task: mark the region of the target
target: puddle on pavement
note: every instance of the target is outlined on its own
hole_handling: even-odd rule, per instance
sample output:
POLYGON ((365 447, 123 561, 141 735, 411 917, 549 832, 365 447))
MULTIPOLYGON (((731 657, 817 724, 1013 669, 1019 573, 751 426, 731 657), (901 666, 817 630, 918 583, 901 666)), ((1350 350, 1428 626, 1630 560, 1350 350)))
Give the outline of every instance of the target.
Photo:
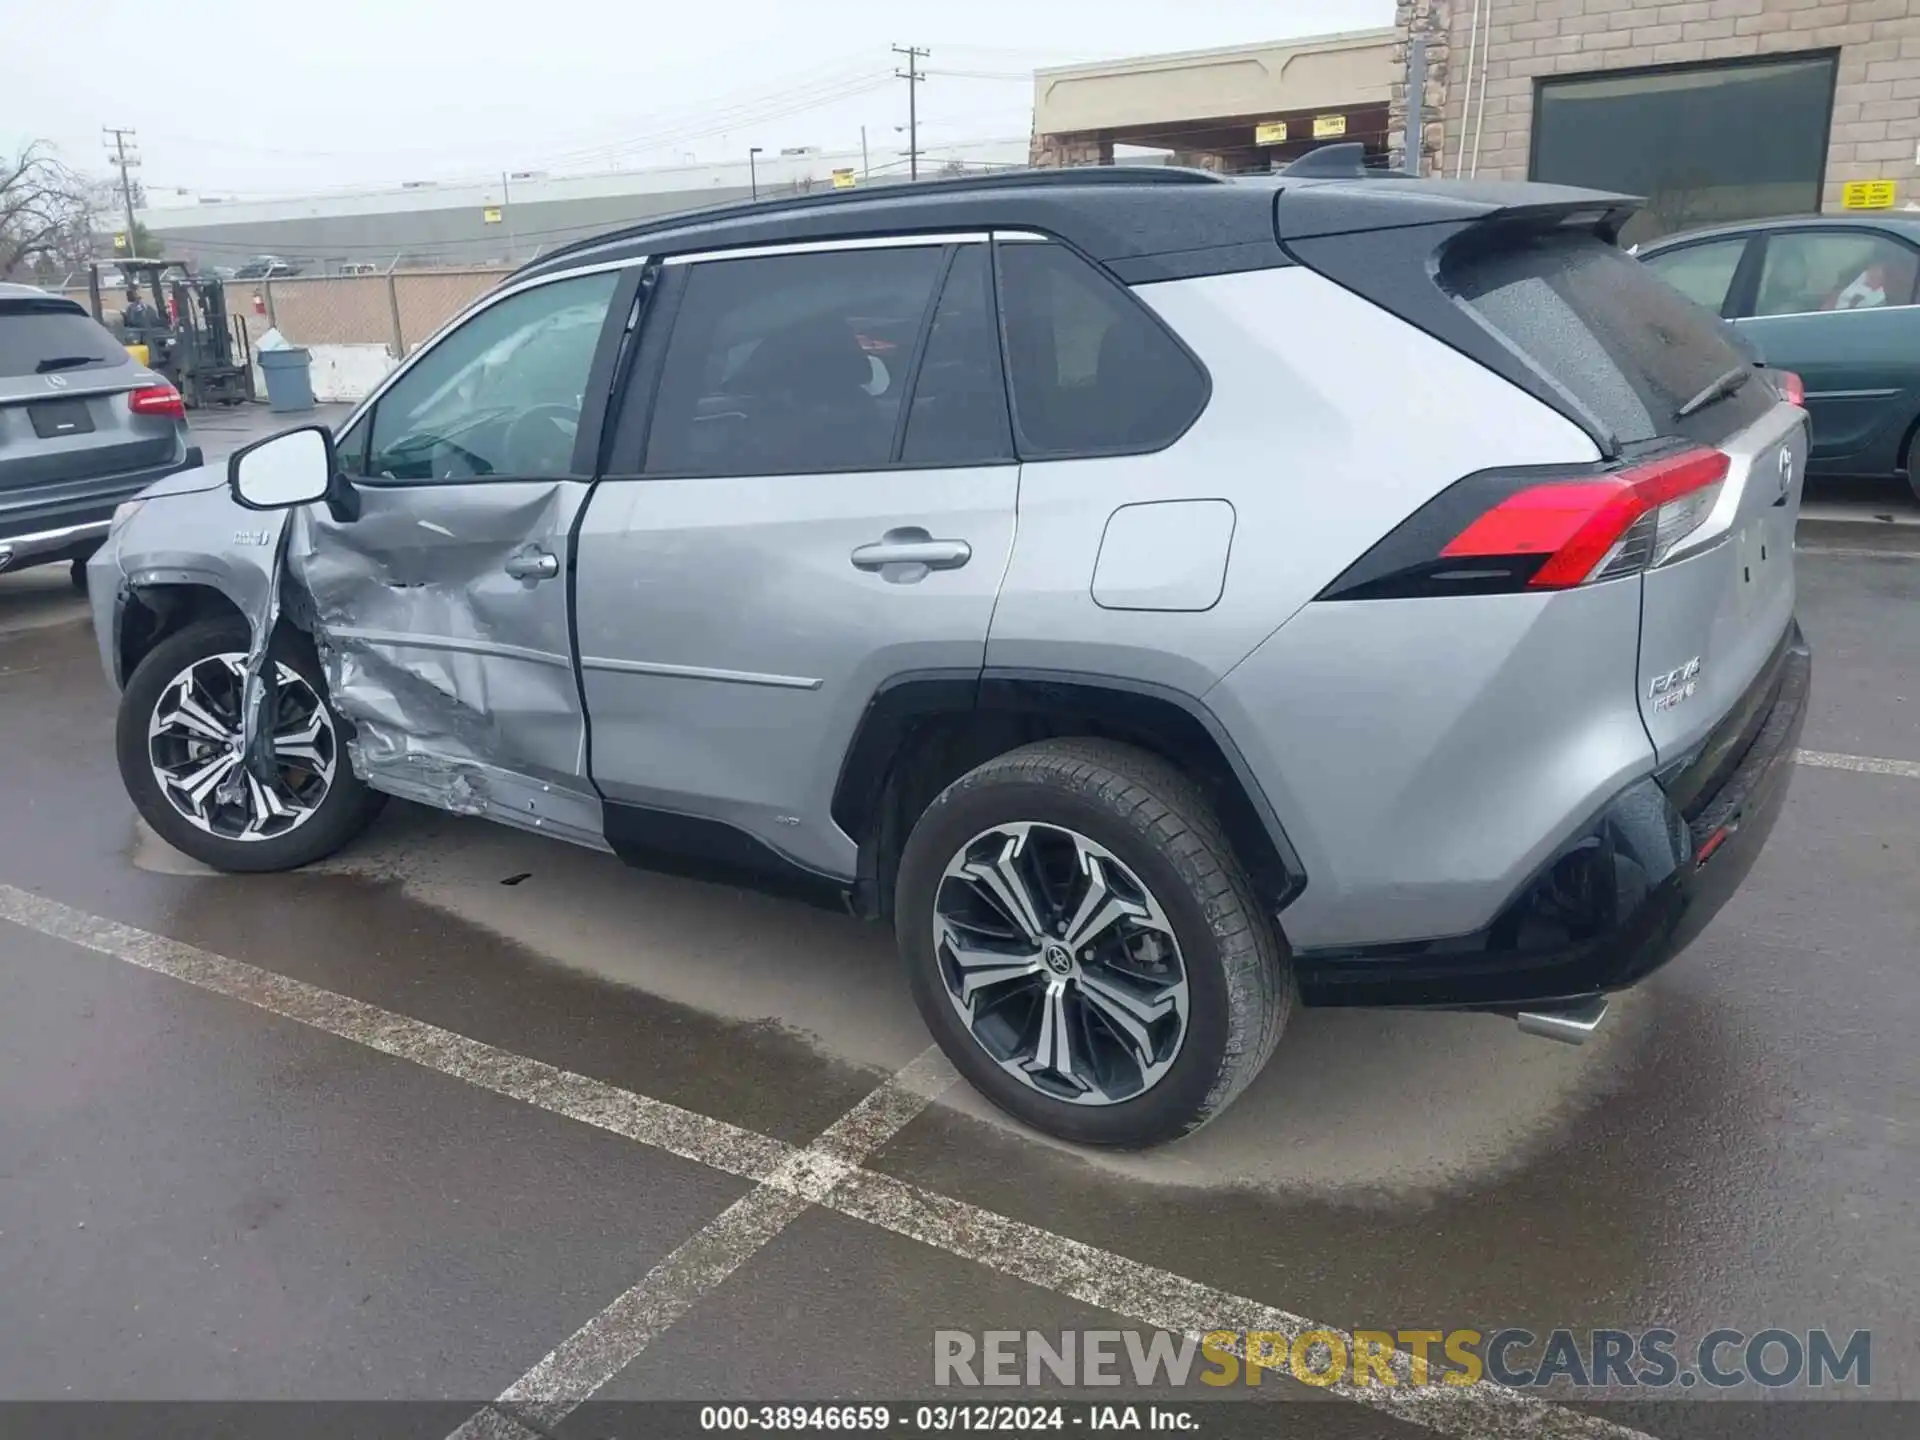
POLYGON ((86 598, 71 583, 68 564, 63 562, 0 575, 0 638, 15 633, 83 621, 89 614, 86 598))
MULTIPOLYGON (((1240 1187, 1274 1192, 1435 1191, 1476 1183, 1520 1167, 1633 1064, 1650 1030, 1655 1000, 1635 994, 1619 998, 1598 1037, 1578 1049, 1521 1035, 1510 1021, 1482 1015, 1298 1009, 1267 1070, 1221 1119, 1179 1144, 1140 1156, 1087 1152, 1026 1132, 962 1084, 942 1104, 1132 1180, 1178 1187, 1240 1187)), ((490 825, 396 805, 364 844, 325 868, 396 882, 406 895, 503 936, 561 965, 731 1020, 776 1023, 833 1059, 868 1067, 897 1068, 925 1049, 929 1039, 907 992, 887 929, 803 906, 633 870, 612 857, 490 825)))

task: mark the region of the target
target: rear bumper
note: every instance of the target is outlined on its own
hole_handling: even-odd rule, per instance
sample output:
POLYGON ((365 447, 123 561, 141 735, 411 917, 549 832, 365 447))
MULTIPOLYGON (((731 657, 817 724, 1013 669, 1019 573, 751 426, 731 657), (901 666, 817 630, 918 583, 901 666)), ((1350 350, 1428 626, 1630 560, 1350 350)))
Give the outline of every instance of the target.
POLYGON ((199 446, 188 447, 183 461, 151 469, 106 477, 88 483, 84 495, 63 494, 59 499, 8 509, 0 520, 0 572, 88 555, 105 539, 114 510, 152 484, 171 475, 204 464, 199 446))
POLYGON ((106 517, 0 539, 0 572, 27 565, 80 556, 93 550, 107 536, 111 515, 111 506, 106 517))
POLYGON ((1472 935, 1351 950, 1297 952, 1293 961, 1307 1004, 1428 1006, 1509 1011, 1576 1001, 1631 986, 1671 959, 1696 937, 1746 878, 1782 808, 1810 691, 1811 654, 1795 622, 1756 683, 1693 764, 1639 780, 1616 795, 1516 896, 1489 927, 1472 935))

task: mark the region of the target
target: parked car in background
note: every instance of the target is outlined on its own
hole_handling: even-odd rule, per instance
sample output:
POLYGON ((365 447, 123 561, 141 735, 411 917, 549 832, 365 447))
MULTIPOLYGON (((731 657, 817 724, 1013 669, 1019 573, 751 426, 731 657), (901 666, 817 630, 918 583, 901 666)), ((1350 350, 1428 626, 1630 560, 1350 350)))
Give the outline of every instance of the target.
POLYGON ((1223 1109, 1263 1066, 1295 1003, 1459 1006, 1510 1015, 1534 1033, 1583 1039, 1606 1003, 1685 946, 1742 880, 1780 810, 1811 671, 1795 620, 1794 552, 1807 419, 1763 382, 1717 321, 1655 281, 1614 243, 1633 202, 1580 190, 1362 178, 1234 181, 1163 167, 1038 171, 730 207, 598 237, 522 269, 404 361, 340 429, 298 428, 152 491, 92 564, 95 632, 120 701, 117 760, 134 805, 168 843, 224 871, 279 871, 350 842, 389 794, 518 826, 651 865, 818 897, 891 924, 920 1013, 961 1072, 999 1106, 1076 1142, 1137 1147, 1181 1135, 1223 1109), (1381 424, 1381 377, 1421 377, 1417 425, 1381 424))
POLYGON ((1663 280, 1739 328, 1750 350, 1769 366, 1800 376, 1812 425, 1810 472, 1815 475, 1902 476, 1920 493, 1920 305, 1916 305, 1916 281, 1920 279, 1920 216, 1888 215, 1795 217, 1676 235, 1639 248, 1639 258, 1663 280))
POLYGON ((254 257, 233 272, 232 278, 236 280, 250 280, 278 278, 300 274, 300 267, 274 256, 264 255, 254 257))
POLYGON ((0 572, 60 561, 73 561, 76 584, 83 581, 85 561, 107 536, 115 508, 153 481, 200 462, 199 450, 191 448, 182 397, 167 381, 133 359, 123 345, 77 303, 28 286, 0 282, 0 572))

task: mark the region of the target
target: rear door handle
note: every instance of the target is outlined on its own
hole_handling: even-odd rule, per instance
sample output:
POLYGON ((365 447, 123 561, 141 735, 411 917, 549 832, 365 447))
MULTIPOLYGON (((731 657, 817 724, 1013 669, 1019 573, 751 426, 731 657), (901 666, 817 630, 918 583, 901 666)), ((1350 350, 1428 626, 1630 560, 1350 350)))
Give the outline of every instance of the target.
POLYGON ((927 571, 953 569, 963 566, 971 559, 971 546, 965 540, 932 538, 926 530, 918 527, 904 527, 887 531, 880 541, 859 546, 850 554, 852 564, 863 571, 880 572, 888 579, 913 580, 921 578, 927 571), (889 567, 900 567, 897 573, 889 573, 889 567))
POLYGON ((514 579, 536 581, 557 577, 560 567, 558 557, 536 545, 527 545, 510 555, 504 563, 505 572, 514 579))

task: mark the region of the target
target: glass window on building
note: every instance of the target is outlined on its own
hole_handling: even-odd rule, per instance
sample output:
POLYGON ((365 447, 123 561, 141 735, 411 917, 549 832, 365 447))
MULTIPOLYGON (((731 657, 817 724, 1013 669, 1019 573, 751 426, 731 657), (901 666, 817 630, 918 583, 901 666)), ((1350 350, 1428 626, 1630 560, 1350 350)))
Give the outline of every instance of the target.
POLYGON ((1738 221, 1819 210, 1837 61, 1833 53, 1550 79, 1540 84, 1531 157, 1531 178, 1643 196, 1647 203, 1622 234, 1628 246, 1678 231, 1738 221))

